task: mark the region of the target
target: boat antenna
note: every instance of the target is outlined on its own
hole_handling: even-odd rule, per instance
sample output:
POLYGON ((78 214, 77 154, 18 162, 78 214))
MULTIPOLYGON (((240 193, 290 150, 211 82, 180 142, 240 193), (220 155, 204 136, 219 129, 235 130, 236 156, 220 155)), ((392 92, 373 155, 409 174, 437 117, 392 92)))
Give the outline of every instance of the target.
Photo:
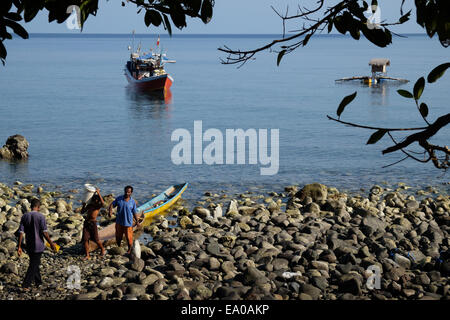
POLYGON ((132 44, 132 50, 134 53, 134 45, 135 35, 135 31, 133 28, 132 33, 133 37, 132 44))

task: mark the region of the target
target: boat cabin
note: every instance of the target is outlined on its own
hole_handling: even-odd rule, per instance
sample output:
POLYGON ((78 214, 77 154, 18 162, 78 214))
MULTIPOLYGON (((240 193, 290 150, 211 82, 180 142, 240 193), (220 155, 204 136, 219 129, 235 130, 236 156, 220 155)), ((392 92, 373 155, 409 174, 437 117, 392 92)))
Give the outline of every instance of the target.
POLYGON ((151 55, 145 56, 141 56, 137 53, 132 53, 131 58, 127 63, 127 67, 133 77, 138 80, 145 78, 148 78, 154 76, 160 75, 165 73, 161 63, 160 59, 156 59, 150 56, 151 55))
POLYGON ((376 58, 370 60, 369 63, 372 69, 372 74, 374 78, 377 73, 381 73, 385 76, 387 72, 386 67, 389 66, 390 66, 390 60, 385 58, 376 58))

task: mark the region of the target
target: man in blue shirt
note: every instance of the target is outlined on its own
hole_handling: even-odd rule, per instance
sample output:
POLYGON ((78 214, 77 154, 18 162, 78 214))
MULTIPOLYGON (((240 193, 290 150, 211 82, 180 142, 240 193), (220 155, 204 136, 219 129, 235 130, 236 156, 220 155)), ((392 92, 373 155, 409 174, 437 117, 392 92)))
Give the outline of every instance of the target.
POLYGON ((128 246, 128 254, 132 253, 131 252, 133 240, 133 218, 135 221, 137 226, 140 226, 137 215, 137 205, 135 200, 131 196, 133 192, 133 186, 126 186, 124 189, 124 195, 118 197, 110 204, 109 209, 109 217, 113 216, 112 215, 112 208, 117 206, 116 223, 116 228, 115 233, 117 245, 120 247, 123 235, 125 234, 128 246))
POLYGON ((22 244, 24 233, 26 238, 26 250, 30 259, 30 263, 22 285, 23 291, 29 291, 31 285, 33 281, 39 286, 42 282, 39 269, 40 265, 41 255, 45 248, 44 237, 51 246, 52 250, 56 250, 55 245, 49 237, 45 217, 39 211, 41 202, 37 199, 32 199, 31 206, 32 211, 24 214, 21 219, 19 228, 18 255, 22 255, 22 244))

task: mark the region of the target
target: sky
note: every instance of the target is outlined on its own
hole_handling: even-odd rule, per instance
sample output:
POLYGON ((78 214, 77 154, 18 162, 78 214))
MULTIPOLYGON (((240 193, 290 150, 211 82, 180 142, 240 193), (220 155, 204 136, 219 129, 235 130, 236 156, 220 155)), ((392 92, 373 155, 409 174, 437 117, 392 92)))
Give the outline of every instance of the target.
MULTIPOLYGON (((299 3, 302 7, 313 8, 318 0, 215 0, 214 13, 211 22, 206 25, 198 19, 188 19, 186 28, 180 30, 173 28, 173 34, 278 34, 282 32, 282 25, 281 20, 272 9, 271 6, 284 13, 287 7, 293 15, 299 3)), ((134 30, 138 33, 163 34, 167 32, 161 27, 157 28, 153 26, 146 28, 144 21, 144 11, 137 15, 136 5, 129 3, 124 7, 121 6, 121 0, 99 0, 99 9, 96 17, 90 16, 84 26, 83 33, 130 33, 134 30)), ((39 13, 33 21, 24 25, 30 33, 75 33, 80 31, 69 29, 66 24, 48 23, 47 11, 39 13)), ((381 20, 392 22, 397 21, 400 15, 399 11, 401 0, 378 0, 381 20)), ((414 5, 413 0, 406 0, 404 8, 405 12, 413 8, 411 20, 404 25, 394 27, 390 30, 399 33, 425 33, 415 22, 414 5)), ((330 6, 338 0, 329 0, 330 6)), ((290 30, 294 30, 298 26, 292 25, 290 30)), ((370 0, 366 1, 370 4, 370 0)))

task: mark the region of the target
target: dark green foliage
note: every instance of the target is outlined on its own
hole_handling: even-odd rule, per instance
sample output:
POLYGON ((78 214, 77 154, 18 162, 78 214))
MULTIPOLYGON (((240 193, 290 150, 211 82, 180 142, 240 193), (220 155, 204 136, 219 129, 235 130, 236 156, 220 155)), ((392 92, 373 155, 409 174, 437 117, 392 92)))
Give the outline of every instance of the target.
POLYGON ((387 132, 387 130, 379 129, 381 130, 378 130, 372 134, 366 144, 374 144, 380 140, 387 132))
POLYGON ((442 64, 433 69, 429 74, 427 78, 428 83, 432 83, 436 81, 441 77, 443 76, 446 70, 450 67, 450 63, 446 63, 442 64))
POLYGON ((449 26, 450 22, 450 1, 446 0, 415 0, 416 9, 417 23, 426 30, 427 34, 430 38, 437 34, 438 34, 439 40, 444 47, 448 47, 450 44, 450 30, 449 26))
MULTIPOLYGON (((90 15, 96 15, 98 8, 99 0, 0 0, 0 60, 4 64, 7 54, 4 44, 4 40, 12 38, 11 32, 13 32, 22 38, 27 39, 28 33, 19 22, 31 22, 41 10, 48 13, 48 22, 64 23, 71 14, 70 6, 77 6, 79 9, 79 14, 81 29, 90 15)), ((199 18, 206 24, 211 20, 213 12, 214 0, 128 0, 127 5, 136 5, 138 12, 145 11, 144 22, 148 27, 151 25, 158 27, 162 23, 164 27, 171 36, 172 33, 172 22, 179 30, 187 26, 186 17, 199 18)), ((125 1, 121 1, 121 5, 126 6, 125 1)))
POLYGON ((340 116, 344 110, 347 105, 353 101, 357 94, 356 90, 354 93, 345 97, 344 97, 339 106, 337 110, 337 114, 339 118, 340 116))
POLYGON ((419 110, 423 118, 426 118, 428 114, 428 108, 427 104, 423 103, 421 103, 419 110))
POLYGON ((400 89, 401 90, 397 90, 398 94, 399 94, 404 97, 407 98, 414 98, 413 94, 406 90, 400 89))
POLYGON ((419 100, 423 92, 425 85, 425 81, 424 77, 420 77, 422 78, 419 78, 414 86, 413 93, 414 91, 414 98, 415 100, 419 100))
POLYGON ((282 58, 286 52, 286 50, 283 50, 279 52, 277 59, 277 65, 278 67, 280 63, 282 58))

